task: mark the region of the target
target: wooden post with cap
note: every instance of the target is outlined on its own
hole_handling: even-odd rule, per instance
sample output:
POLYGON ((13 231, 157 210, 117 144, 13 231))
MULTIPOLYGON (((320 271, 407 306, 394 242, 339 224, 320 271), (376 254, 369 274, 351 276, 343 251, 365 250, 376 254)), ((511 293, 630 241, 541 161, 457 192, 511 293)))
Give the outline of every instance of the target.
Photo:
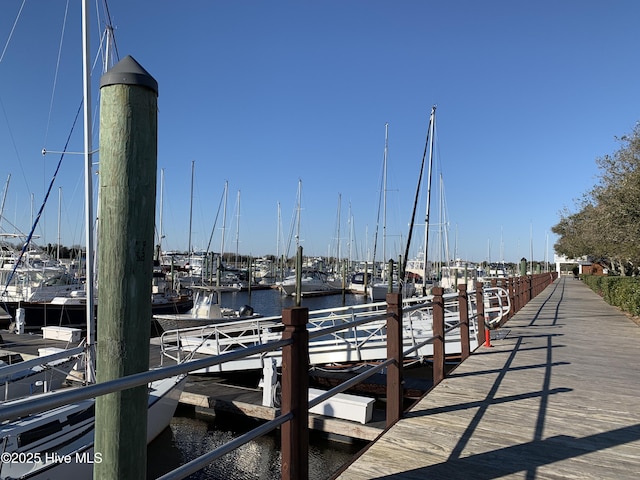
POLYGON ((402 319, 403 315, 402 310, 402 294, 398 293, 386 293, 387 313, 387 357, 395 359, 395 363, 391 365, 387 368, 387 382, 386 425, 389 427, 398 421, 402 415, 403 407, 403 352, 402 319))
POLYGON ((468 309, 468 304, 467 283, 463 284, 458 284, 459 296, 458 295, 459 309, 460 332, 461 350, 461 361, 463 361, 470 356, 469 320, 468 309))
MULTIPOLYGON (((98 315, 97 381, 102 382, 149 370, 150 327, 155 213, 157 154, 157 82, 132 57, 127 56, 101 77, 99 206, 100 218, 98 253, 100 295, 98 315)), ((97 397, 96 404, 95 452, 101 454, 103 461, 94 465, 94 479, 146 478, 148 391, 146 384, 134 388, 97 397)))
POLYGON ((433 310, 433 335, 434 339, 433 344, 433 380, 434 386, 443 380, 445 376, 445 343, 444 320, 444 302, 443 297, 444 289, 441 287, 432 287, 433 298, 432 302, 433 310))
POLYGON ((308 453, 309 443, 308 420, 308 407, 309 335, 306 326, 308 319, 308 310, 305 306, 283 309, 282 321, 285 327, 282 336, 283 340, 291 339, 293 344, 283 347, 282 356, 282 371, 281 408, 282 414, 292 413, 294 418, 281 425, 281 478, 289 480, 304 480, 308 478, 308 453))

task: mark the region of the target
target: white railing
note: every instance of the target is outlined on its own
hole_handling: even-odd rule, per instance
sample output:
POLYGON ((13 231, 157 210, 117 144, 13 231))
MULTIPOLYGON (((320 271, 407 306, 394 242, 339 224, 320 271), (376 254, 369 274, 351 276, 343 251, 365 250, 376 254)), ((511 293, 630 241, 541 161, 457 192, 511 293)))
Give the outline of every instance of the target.
MULTIPOLYGON (((334 363, 373 361, 386 358, 386 302, 375 303, 319 310, 310 312, 307 327, 310 339, 309 350, 311 365, 334 363)), ((213 325, 165 331, 160 338, 161 356, 177 362, 206 355, 216 355, 266 344, 280 339, 283 327, 280 316, 234 321, 213 325)), ((432 296, 404 299, 403 304, 403 350, 410 350, 416 357, 426 357, 434 354, 429 340, 432 336, 432 296)), ((458 294, 443 295, 448 353, 458 353, 461 349, 459 327, 458 294)), ((485 317, 494 323, 500 321, 510 308, 508 293, 504 289, 497 287, 487 287, 484 291, 485 317)), ((254 355, 196 372, 201 373, 232 371, 263 368, 265 359, 273 357, 280 366, 282 356, 277 351, 259 355, 254 355)), ((469 304, 470 329, 473 349, 478 346, 477 339, 478 326, 475 291, 468 293, 469 304)))

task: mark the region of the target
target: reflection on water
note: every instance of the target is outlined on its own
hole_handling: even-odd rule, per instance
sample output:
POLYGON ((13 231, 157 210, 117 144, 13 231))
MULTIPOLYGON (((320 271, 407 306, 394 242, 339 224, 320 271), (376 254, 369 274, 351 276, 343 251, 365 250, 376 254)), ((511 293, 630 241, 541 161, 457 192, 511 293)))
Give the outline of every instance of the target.
MULTIPOLYGON (((220 415, 213 417, 196 414, 189 408, 180 408, 173 419, 169 428, 148 447, 148 478, 156 478, 177 467, 226 443, 258 425, 257 421, 232 415, 220 415)), ((192 480, 268 480, 280 478, 280 438, 277 431, 265 436, 261 437, 222 457, 201 471, 186 478, 192 480)), ((334 442, 320 438, 312 433, 309 452, 309 480, 323 480, 328 478, 353 457, 365 445, 362 441, 351 444, 334 442)))

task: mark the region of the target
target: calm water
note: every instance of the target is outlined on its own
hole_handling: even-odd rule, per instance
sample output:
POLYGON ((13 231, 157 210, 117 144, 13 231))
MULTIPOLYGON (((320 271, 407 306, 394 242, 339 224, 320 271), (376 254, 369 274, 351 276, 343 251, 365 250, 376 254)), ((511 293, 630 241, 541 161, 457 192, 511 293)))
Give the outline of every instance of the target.
MULTIPOLYGON (((282 309, 295 306, 295 297, 289 296, 283 296, 278 290, 272 289, 252 291, 250 297, 248 292, 226 292, 222 294, 221 306, 238 309, 244 305, 249 305, 253 307, 255 312, 267 316, 281 315, 282 309)), ((344 297, 344 302, 341 294, 316 297, 303 297, 301 306, 309 308, 309 310, 318 310, 328 308, 361 304, 366 303, 367 299, 361 295, 346 294, 344 297)))
MULTIPOLYGON (((239 436, 257 426, 256 420, 223 414, 213 417, 195 413, 190 407, 180 407, 167 430, 148 447, 148 478, 155 478, 239 436)), ((267 480, 280 478, 280 438, 277 432, 266 435, 221 458, 205 469, 188 477, 192 480, 267 480)), ((310 480, 325 480, 351 459, 365 444, 361 441, 349 444, 325 439, 310 431, 309 476, 310 480)), ((247 292, 227 292, 222 295, 221 305, 236 309, 244 305, 251 305, 255 312, 267 316, 280 315, 283 308, 295 306, 295 298, 283 297, 276 289, 252 291, 250 298, 247 292)), ((303 298, 302 305, 312 310, 365 303, 364 297, 347 294, 343 305, 342 294, 320 297, 303 298)))

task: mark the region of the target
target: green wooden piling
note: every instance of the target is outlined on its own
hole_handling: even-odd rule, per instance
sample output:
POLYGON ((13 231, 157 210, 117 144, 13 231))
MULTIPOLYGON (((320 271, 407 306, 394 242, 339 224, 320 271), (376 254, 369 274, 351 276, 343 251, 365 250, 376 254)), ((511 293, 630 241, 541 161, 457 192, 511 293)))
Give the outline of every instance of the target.
MULTIPOLYGON (((101 77, 99 212, 98 270, 99 294, 98 325, 97 378, 101 382, 149 370, 149 349, 156 187, 157 149, 157 82, 129 55, 101 77)), ((102 455, 102 462, 94 465, 94 479, 146 479, 148 388, 143 386, 98 397, 96 404, 95 452, 102 455)))
POLYGON ((522 258, 520 262, 520 276, 522 277, 526 276, 527 268, 527 263, 526 259, 522 258))

